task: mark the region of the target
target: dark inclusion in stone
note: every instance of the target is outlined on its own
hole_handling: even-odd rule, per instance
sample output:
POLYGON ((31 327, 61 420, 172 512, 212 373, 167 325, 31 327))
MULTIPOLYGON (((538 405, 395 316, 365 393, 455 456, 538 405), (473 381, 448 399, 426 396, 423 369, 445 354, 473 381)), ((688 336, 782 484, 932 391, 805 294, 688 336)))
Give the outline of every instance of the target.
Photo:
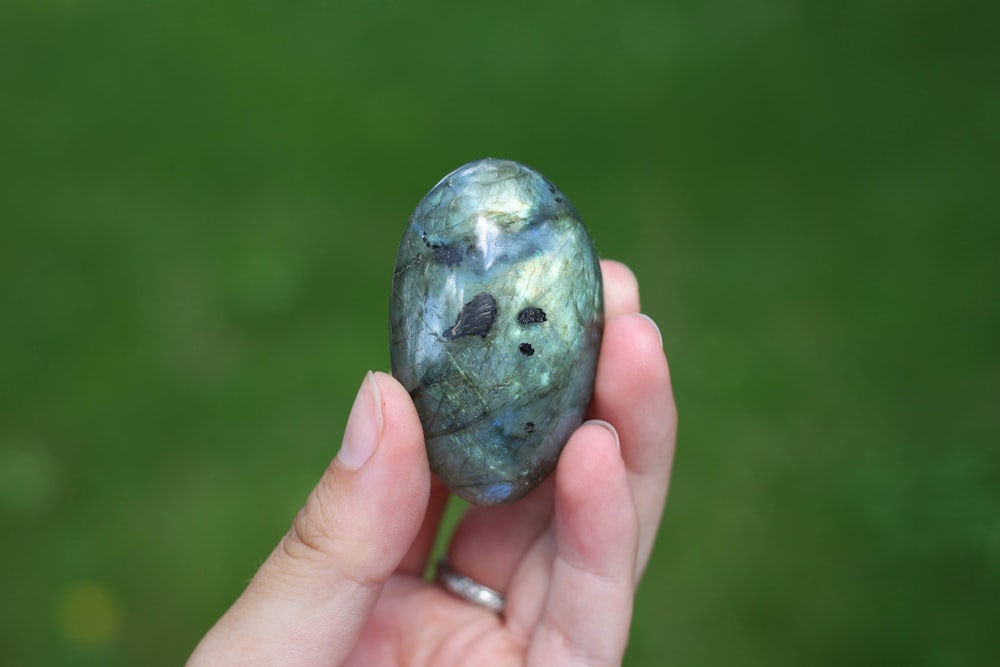
POLYGON ((469 302, 463 306, 454 325, 443 333, 445 338, 450 339, 463 336, 476 335, 485 338, 496 318, 497 310, 495 299, 489 293, 479 293, 469 302))
POLYGON ((440 181, 417 206, 403 235, 396 262, 390 305, 390 349, 393 372, 411 394, 421 419, 431 468, 456 494, 480 506, 512 502, 526 495, 550 474, 569 435, 580 425, 592 394, 603 321, 602 285, 598 257, 577 213, 565 195, 537 172, 512 161, 488 159, 466 164, 440 181))
POLYGON ((547 321, 546 314, 542 309, 535 307, 528 307, 520 312, 517 317, 517 321, 522 325, 526 325, 539 323, 547 321))
POLYGON ((439 263, 442 263, 448 266, 454 266, 461 263, 462 259, 462 254, 460 250, 450 245, 434 248, 435 258, 439 263))

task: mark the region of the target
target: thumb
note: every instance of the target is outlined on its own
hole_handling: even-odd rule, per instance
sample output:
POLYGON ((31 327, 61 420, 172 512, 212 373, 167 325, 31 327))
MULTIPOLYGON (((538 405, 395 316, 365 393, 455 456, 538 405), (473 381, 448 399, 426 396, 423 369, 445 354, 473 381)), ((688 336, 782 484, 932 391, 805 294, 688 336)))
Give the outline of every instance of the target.
POLYGON ((387 579, 396 569, 419 530, 428 502, 430 482, 420 422, 407 391, 393 378, 383 373, 367 374, 349 416, 341 449, 321 478, 287 533, 256 574, 247 589, 202 641, 188 665, 280 665, 341 664, 357 640, 387 579))

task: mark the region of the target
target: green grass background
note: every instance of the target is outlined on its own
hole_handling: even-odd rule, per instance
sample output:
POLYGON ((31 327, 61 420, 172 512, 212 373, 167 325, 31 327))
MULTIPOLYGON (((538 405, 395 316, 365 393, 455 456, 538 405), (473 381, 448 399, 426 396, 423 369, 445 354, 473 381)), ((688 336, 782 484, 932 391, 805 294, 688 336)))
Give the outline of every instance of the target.
POLYGON ((681 414, 680 445, 664 527, 638 599, 627 665, 986 665, 998 655, 1000 575, 1000 257, 1000 63, 996 2, 758 0, 754 1, 407 3, 6 0, 0 4, 0 522, 0 663, 12 665, 177 665, 234 598, 284 530, 338 445, 347 411, 366 369, 387 369, 387 303, 396 244, 416 201, 446 172, 476 157, 509 157, 541 169, 576 202, 603 256, 629 262, 641 282, 644 308, 662 327, 681 414))

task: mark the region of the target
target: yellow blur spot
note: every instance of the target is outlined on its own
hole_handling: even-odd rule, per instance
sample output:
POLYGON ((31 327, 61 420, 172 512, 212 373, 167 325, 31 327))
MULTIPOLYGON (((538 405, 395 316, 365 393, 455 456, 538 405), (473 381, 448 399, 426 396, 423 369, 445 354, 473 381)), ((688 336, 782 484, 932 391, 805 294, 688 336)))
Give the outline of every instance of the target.
POLYGON ((119 605, 107 588, 98 582, 76 582, 64 591, 57 604, 56 613, 57 624, 61 634, 72 644, 84 647, 96 647, 108 644, 119 635, 121 627, 121 615, 119 605))

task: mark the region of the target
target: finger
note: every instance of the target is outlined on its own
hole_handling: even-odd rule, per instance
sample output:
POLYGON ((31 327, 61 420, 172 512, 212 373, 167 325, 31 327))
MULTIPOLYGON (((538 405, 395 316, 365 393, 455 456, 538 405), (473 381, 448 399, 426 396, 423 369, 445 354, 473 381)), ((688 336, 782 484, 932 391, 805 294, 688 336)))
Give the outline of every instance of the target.
POLYGON ((456 570, 489 587, 505 593, 524 555, 551 520, 553 508, 554 482, 551 477, 523 499, 513 504, 488 507, 473 507, 467 510, 457 525, 448 550, 449 559, 456 570))
POLYGON ((241 597, 202 641, 189 664, 255 664, 278 665, 307 664, 340 664, 354 645, 386 581, 405 555, 420 528, 428 501, 429 478, 420 422, 406 390, 389 375, 369 373, 357 397, 348 420, 341 449, 295 519, 293 527, 267 559, 241 597))
POLYGON ((628 473, 629 483, 640 520, 640 537, 636 576, 640 577, 649 559, 660 520, 668 488, 676 440, 677 417, 669 371, 658 328, 646 315, 631 314, 615 318, 607 323, 598 365, 595 395, 590 408, 590 416, 613 423, 621 436, 622 454, 628 473))
POLYGON ((547 597, 528 654, 528 665, 619 665, 627 642, 634 595, 634 573, 638 533, 638 520, 614 429, 605 422, 588 422, 572 436, 557 467, 554 529, 555 551, 547 597))
POLYGON ((601 260, 601 268, 604 287, 605 315, 606 321, 623 314, 639 312, 640 308, 638 285, 635 275, 625 264, 612 260, 601 260))
POLYGON ((410 548, 398 567, 398 572, 420 576, 425 572, 431 551, 434 545, 442 517, 450 495, 448 488, 436 477, 432 477, 429 499, 424 519, 419 531, 410 548))

